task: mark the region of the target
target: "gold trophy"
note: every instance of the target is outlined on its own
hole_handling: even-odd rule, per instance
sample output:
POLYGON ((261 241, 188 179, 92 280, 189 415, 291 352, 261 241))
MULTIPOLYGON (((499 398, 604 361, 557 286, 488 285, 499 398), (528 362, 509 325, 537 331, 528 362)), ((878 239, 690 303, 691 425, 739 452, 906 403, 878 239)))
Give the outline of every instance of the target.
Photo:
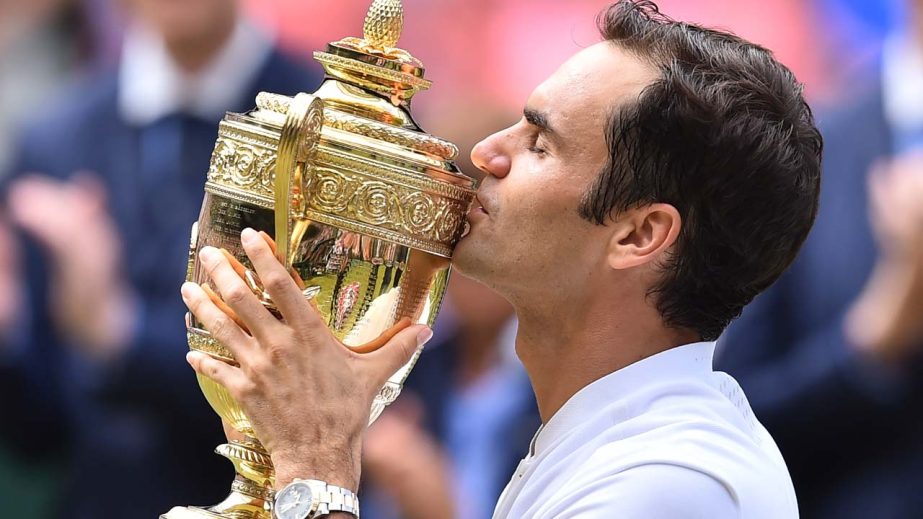
MULTIPOLYGON (((452 143, 425 134, 409 114, 411 97, 432 84, 424 78, 423 64, 396 46, 403 27, 403 8, 400 0, 374 0, 365 21, 364 38, 344 38, 313 55, 326 69, 326 79, 315 93, 289 97, 262 92, 256 99, 257 108, 246 114, 228 113, 221 123, 211 162, 199 222, 193 226, 187 278, 202 284, 208 279, 196 260, 198 251, 206 245, 224 249, 241 262, 241 270, 250 266, 240 244, 240 232, 248 226, 274 237, 278 258, 291 270, 307 298, 312 298, 333 333, 345 344, 361 352, 374 348, 386 334, 407 321, 432 325, 442 302, 450 271, 449 258, 465 227, 465 216, 474 195, 475 181, 459 172, 454 163, 458 150, 452 143)), ((231 493, 222 503, 208 508, 176 507, 161 519, 192 517, 271 519, 274 475, 271 459, 254 434, 249 419, 228 392, 210 379, 198 375, 199 384, 208 402, 223 420, 246 438, 219 446, 215 452, 229 459, 237 470, 231 493)), ((232 354, 192 318, 187 318, 189 347, 233 364, 232 354)), ((392 376, 373 401, 372 422, 397 396, 417 357, 392 376)), ((251 287, 271 310, 273 305, 249 271, 241 271, 251 287)))

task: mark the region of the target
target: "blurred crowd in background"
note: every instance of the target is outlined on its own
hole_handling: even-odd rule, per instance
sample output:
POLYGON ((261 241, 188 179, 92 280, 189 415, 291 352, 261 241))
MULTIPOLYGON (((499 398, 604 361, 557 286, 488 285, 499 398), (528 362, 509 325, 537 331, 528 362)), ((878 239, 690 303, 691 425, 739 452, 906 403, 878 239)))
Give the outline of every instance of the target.
MULTIPOLYGON (((310 53, 345 36, 360 36, 367 0, 4 0, 0 13, 0 516, 24 519, 152 518, 178 504, 214 504, 224 497, 232 476, 231 465, 210 451, 224 439, 217 417, 208 407, 188 366, 179 287, 184 277, 189 227, 196 218, 218 122, 225 111, 246 111, 260 90, 289 94, 315 90, 324 76, 310 53)), ((771 48, 803 81, 827 141, 821 208, 814 231, 792 270, 753 303, 719 341, 718 367, 739 379, 755 411, 776 439, 791 470, 804 518, 923 518, 923 0, 660 0, 661 9, 674 17, 726 29, 771 48)), ((455 275, 433 341, 410 378, 404 396, 370 429, 365 449, 363 518, 486 518, 539 423, 527 377, 512 352, 516 324, 510 305, 473 281, 455 275)), ((593 19, 607 0, 405 0, 405 32, 400 44, 425 63, 435 88, 415 98, 414 112, 424 128, 461 145, 463 171, 477 174, 465 155, 479 139, 514 122, 530 90, 576 50, 598 40, 593 19)))

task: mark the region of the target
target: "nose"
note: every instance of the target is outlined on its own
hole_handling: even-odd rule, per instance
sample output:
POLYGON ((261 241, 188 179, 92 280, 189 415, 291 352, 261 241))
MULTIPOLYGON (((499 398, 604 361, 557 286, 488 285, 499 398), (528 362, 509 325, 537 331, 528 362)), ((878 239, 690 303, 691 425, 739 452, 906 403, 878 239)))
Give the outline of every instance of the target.
POLYGON ((509 174, 511 167, 511 161, 508 153, 505 152, 502 143, 504 140, 505 132, 500 132, 492 135, 480 142, 472 149, 471 156, 471 160, 476 167, 486 173, 497 178, 502 178, 509 174))

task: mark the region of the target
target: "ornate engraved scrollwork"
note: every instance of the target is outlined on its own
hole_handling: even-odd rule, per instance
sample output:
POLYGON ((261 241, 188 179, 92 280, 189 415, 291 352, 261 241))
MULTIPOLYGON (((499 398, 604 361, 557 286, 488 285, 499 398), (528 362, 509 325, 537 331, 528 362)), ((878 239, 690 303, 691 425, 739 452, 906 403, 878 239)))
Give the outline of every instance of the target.
POLYGON ((208 175, 208 181, 250 191, 265 196, 271 196, 274 183, 274 174, 276 155, 273 150, 259 147, 229 138, 223 137, 218 139, 212 157, 208 175))
MULTIPOLYGON (((387 182, 358 173, 316 165, 306 190, 308 210, 335 216, 342 220, 350 221, 392 231, 416 242, 440 243, 449 248, 458 239, 467 202, 423 191, 397 183, 387 182)), ((355 227, 356 232, 369 232, 367 227, 355 227)), ((383 237, 393 239, 393 233, 383 237)))

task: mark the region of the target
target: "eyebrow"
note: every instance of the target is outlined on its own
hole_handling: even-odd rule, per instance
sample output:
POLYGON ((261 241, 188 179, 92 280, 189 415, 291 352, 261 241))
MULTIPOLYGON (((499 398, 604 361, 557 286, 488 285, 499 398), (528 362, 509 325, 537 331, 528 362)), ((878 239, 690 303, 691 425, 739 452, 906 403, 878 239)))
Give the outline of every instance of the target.
POLYGON ((539 128, 540 131, 555 139, 559 138, 559 135, 551 125, 546 114, 537 110, 530 108, 525 108, 523 112, 524 117, 529 124, 539 128))

